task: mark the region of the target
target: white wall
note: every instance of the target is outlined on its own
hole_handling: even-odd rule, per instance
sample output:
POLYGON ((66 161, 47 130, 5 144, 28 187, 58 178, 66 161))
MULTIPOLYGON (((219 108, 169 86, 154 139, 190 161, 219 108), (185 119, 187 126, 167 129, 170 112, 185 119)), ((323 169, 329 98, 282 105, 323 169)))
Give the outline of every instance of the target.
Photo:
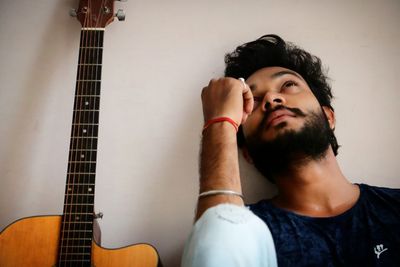
MULTIPOLYGON (((342 147, 338 158, 345 174, 352 181, 400 188, 400 174, 398 133, 400 129, 399 83, 400 71, 400 4, 399 0, 326 1, 208 0, 132 1, 125 3, 116 2, 117 7, 126 9, 127 21, 115 22, 106 28, 97 174, 96 210, 105 213, 101 223, 104 247, 117 247, 139 242, 149 242, 157 247, 166 266, 177 266, 185 239, 191 226, 198 187, 198 152, 202 123, 200 92, 210 78, 220 76, 223 71, 223 55, 238 45, 267 33, 276 33, 319 56, 328 68, 336 98, 334 103, 337 113, 337 136, 342 147)), ((21 217, 43 214, 61 214, 65 181, 79 40, 80 24, 68 15, 69 8, 77 6, 77 0, 18 0, 0 0, 0 229, 21 217)), ((253 169, 241 161, 246 198, 251 202, 268 195, 274 190, 253 169)))

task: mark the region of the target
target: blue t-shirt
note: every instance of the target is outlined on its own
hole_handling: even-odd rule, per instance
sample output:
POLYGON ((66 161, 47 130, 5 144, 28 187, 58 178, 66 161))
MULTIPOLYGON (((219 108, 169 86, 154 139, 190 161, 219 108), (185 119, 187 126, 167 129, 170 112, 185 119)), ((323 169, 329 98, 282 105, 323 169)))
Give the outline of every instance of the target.
POLYGON ((255 204, 250 205, 250 209, 268 225, 273 237, 279 266, 364 266, 400 266, 400 189, 391 189, 360 184, 360 197, 354 206, 347 211, 337 216, 324 218, 302 216, 274 206, 267 200, 263 200, 255 204))

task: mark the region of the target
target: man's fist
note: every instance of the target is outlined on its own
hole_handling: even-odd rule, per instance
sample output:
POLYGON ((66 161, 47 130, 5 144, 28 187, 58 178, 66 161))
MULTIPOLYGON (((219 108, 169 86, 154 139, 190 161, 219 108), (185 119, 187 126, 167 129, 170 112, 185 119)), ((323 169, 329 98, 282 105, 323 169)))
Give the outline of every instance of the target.
POLYGON ((228 117, 234 120, 239 125, 245 122, 248 116, 252 112, 254 101, 252 93, 249 87, 243 82, 235 78, 225 77, 226 78, 213 79, 209 82, 208 86, 203 88, 201 96, 202 100, 204 120, 207 121, 219 117, 228 117))

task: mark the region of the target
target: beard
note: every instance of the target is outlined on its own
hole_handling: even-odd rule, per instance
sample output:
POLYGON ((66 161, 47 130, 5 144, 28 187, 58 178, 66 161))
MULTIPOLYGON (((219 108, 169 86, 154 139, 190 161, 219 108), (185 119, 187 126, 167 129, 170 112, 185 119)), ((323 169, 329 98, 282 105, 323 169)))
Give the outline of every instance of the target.
POLYGON ((283 122, 275 126, 275 129, 282 131, 273 140, 267 141, 262 141, 262 135, 265 130, 263 126, 267 115, 256 132, 246 139, 246 146, 256 168, 269 180, 274 183, 277 176, 293 169, 311 160, 319 160, 325 155, 332 139, 334 135, 333 131, 330 127, 326 116, 321 107, 320 112, 311 111, 306 114, 299 110, 284 107, 280 107, 288 109, 300 116, 305 118, 305 122, 303 126, 300 130, 284 130, 288 122, 283 122))

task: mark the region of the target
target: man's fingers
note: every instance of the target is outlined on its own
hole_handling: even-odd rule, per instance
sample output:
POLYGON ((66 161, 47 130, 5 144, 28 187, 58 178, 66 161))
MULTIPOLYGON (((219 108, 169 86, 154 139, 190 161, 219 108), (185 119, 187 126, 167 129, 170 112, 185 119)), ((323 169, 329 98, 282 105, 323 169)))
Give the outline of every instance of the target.
POLYGON ((243 109, 246 116, 243 116, 243 118, 242 122, 244 122, 246 118, 247 120, 247 115, 251 114, 254 104, 254 100, 253 95, 249 87, 245 82, 243 78, 240 78, 241 81, 243 85, 243 91, 242 89, 243 99, 243 109))

